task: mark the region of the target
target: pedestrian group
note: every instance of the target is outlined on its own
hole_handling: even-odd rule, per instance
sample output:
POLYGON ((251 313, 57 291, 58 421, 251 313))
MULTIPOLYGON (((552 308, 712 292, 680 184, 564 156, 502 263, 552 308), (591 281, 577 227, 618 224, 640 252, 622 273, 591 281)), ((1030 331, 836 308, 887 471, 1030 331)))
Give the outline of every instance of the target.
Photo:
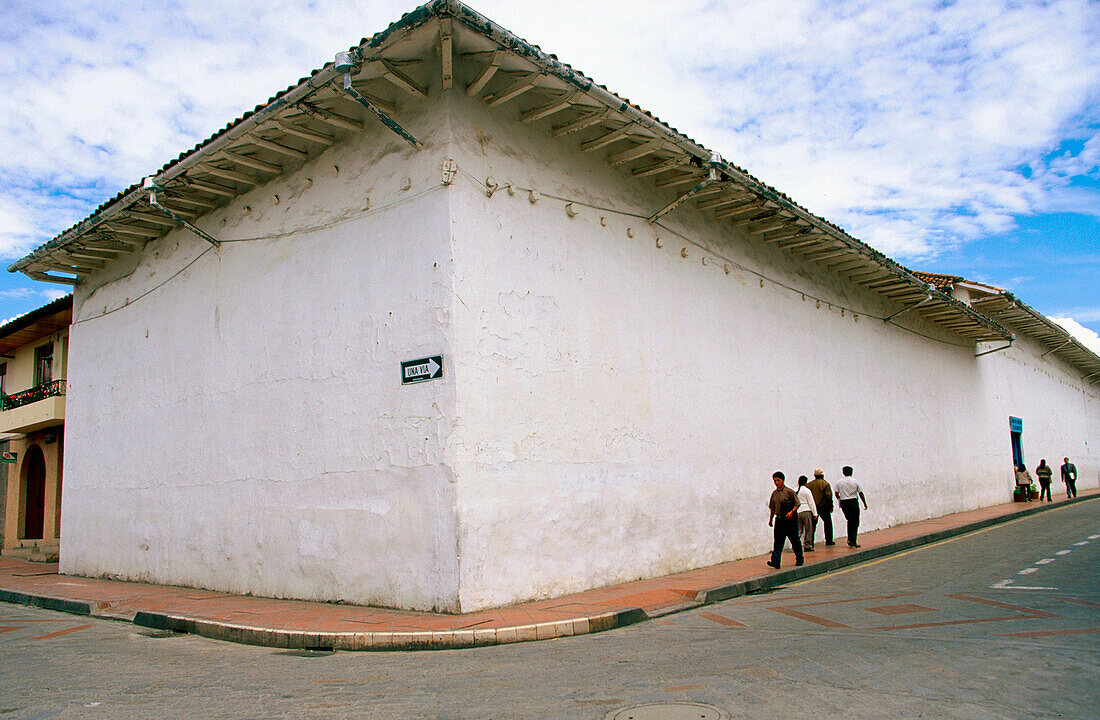
MULTIPOLYGON (((1044 457, 1034 471, 1038 480, 1040 488, 1039 501, 1052 502, 1051 488, 1053 471, 1044 457)), ((1074 498, 1078 495, 1076 489, 1077 469, 1075 464, 1071 463, 1068 457, 1064 457, 1064 461, 1060 469, 1061 479, 1065 485, 1067 498, 1074 498)), ((1015 469, 1015 482, 1024 501, 1031 502, 1030 488, 1033 483, 1032 476, 1024 465, 1020 464, 1015 469)))
MULTIPOLYGON (((772 555, 766 564, 779 570, 784 546, 788 540, 794 552, 796 566, 804 565, 804 553, 814 551, 816 531, 819 521, 823 528, 826 546, 834 546, 832 519, 834 495, 838 502, 846 522, 848 548, 860 548, 857 540, 860 517, 860 503, 865 511, 868 507, 862 487, 853 477, 854 472, 852 466, 843 466, 841 479, 837 481, 835 489, 826 481, 822 468, 815 468, 813 481, 799 475, 797 491, 787 487, 784 472, 776 471, 772 476, 775 489, 769 498, 769 526, 773 527, 774 541, 772 555)), ((1076 497, 1077 467, 1065 456, 1060 470, 1062 482, 1066 485, 1067 498, 1076 497)), ((1051 468, 1043 458, 1035 472, 1041 488, 1040 500, 1052 501, 1050 488, 1053 475, 1051 468)), ((1032 476, 1022 464, 1015 468, 1016 486, 1031 488, 1032 476)))
POLYGON ((819 520, 824 529, 825 546, 834 546, 832 519, 834 495, 838 502, 847 524, 847 540, 849 549, 861 547, 857 541, 861 501, 864 510, 868 507, 861 485, 854 479, 852 466, 845 466, 842 471, 843 477, 837 482, 835 490, 825 479, 822 468, 815 469, 812 482, 804 475, 799 477, 797 491, 787 487, 784 472, 776 471, 772 476, 775 489, 769 500, 769 526, 773 527, 774 537, 773 552, 767 564, 779 570, 784 546, 789 539, 795 555, 796 566, 804 564, 804 552, 814 551, 816 530, 819 520))

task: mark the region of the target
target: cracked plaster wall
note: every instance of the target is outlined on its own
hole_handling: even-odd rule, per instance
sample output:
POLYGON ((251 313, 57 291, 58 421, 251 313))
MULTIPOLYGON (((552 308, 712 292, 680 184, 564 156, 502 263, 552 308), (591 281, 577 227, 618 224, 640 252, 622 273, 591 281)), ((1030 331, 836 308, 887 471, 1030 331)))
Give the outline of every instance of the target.
MULTIPOLYGON (((871 503, 862 525, 867 530, 1007 501, 1012 485, 1007 416, 1011 408, 1044 404, 1057 409, 1046 421, 1028 424, 1034 440, 1076 448, 1083 477, 1097 475, 1098 391, 1084 390, 1059 360, 1045 359, 1050 378, 1033 369, 1039 355, 1024 342, 1009 353, 975 359, 972 344, 911 316, 897 321, 932 339, 878 321, 899 307, 749 239, 729 225, 704 221, 687 205, 661 221, 691 241, 642 220, 674 197, 607 165, 604 150, 579 154, 575 137, 553 140, 546 130, 503 120, 500 114, 459 97, 455 156, 467 175, 454 188, 455 330, 458 411, 456 441, 462 609, 470 610, 660 575, 761 553, 771 546, 765 506, 774 469, 786 471, 790 481, 820 465, 834 482, 845 464, 853 465, 871 503), (501 186, 490 199, 478 182, 490 176, 501 186), (1020 371, 1006 381, 1004 364, 1019 363, 1020 371)), ((838 536, 845 522, 836 512, 838 536)))

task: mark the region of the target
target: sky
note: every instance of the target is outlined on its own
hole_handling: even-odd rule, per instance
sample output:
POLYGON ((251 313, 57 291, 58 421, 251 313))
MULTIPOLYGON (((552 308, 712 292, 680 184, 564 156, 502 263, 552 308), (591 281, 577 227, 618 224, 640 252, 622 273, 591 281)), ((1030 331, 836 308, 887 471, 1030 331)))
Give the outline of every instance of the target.
MULTIPOLYGON (((1041 313, 1056 319, 1100 354, 1100 2, 1085 0, 1016 1, 834 0, 634 0, 623 2, 471 0, 470 6, 596 80, 911 269, 954 274, 1009 290, 1041 313)), ((0 0, 0 83, 4 97, 0 123, 0 260, 6 266, 83 218, 103 202, 344 50, 413 9, 412 1, 166 0, 157 3, 0 0)), ((27 312, 67 292, 67 288, 0 271, 0 320, 27 312)))

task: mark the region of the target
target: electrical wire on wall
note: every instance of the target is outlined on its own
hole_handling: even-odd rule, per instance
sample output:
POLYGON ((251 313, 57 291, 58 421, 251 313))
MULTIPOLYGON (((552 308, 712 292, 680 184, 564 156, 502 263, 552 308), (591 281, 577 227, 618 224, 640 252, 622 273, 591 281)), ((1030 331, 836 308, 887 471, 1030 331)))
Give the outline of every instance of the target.
MULTIPOLYGON (((333 227, 405 204, 444 187, 440 184, 430 186, 410 195, 405 196, 389 203, 357 212, 341 218, 316 225, 267 235, 219 240, 222 245, 280 239, 315 232, 333 227)), ((129 307, 168 284, 202 258, 212 251, 220 249, 213 245, 207 245, 201 252, 169 276, 132 299, 128 299, 123 304, 100 313, 72 321, 71 325, 77 325, 104 317, 129 307)), ((85 302, 91 301, 91 295, 85 302)))
MULTIPOLYGON (((708 254, 746 273, 800 296, 852 314, 886 322, 895 327, 928 340, 953 347, 964 348, 971 348, 972 344, 960 344, 944 340, 894 322, 888 316, 882 317, 836 303, 795 287, 755 269, 744 265, 716 251, 660 222, 651 224, 708 254)), ((583 200, 567 198, 543 191, 516 185, 504 184, 514 189, 530 193, 535 191, 542 197, 617 215, 623 217, 638 219, 648 223, 649 214, 617 209, 593 204, 583 200)), ((476 186, 486 189, 486 183, 464 169, 460 167, 459 172, 476 186)))

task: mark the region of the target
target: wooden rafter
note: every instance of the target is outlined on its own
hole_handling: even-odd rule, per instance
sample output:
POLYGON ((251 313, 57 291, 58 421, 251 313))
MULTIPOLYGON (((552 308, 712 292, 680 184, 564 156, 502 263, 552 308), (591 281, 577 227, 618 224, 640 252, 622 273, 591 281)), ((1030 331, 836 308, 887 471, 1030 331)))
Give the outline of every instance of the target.
POLYGON ((381 70, 380 76, 387 81, 414 96, 422 98, 428 98, 427 90, 413 79, 394 66, 390 61, 380 58, 371 64, 381 70))
POLYGON ((308 157, 308 153, 264 138, 253 135, 247 138, 246 141, 258 147, 266 149, 279 154, 298 159, 304 159, 308 157))
POLYGON ((497 106, 509 101, 534 88, 541 75, 536 72, 532 72, 521 77, 506 88, 500 91, 486 96, 485 100, 488 106, 493 107, 497 106))
POLYGON ((660 151, 664 146, 664 141, 658 138, 647 141, 628 149, 610 155, 606 158, 610 165, 615 166, 632 161, 653 153, 660 151))
POLYGON ((578 97, 579 92, 568 92, 562 94, 539 106, 531 108, 521 113, 520 118, 521 122, 528 123, 539 120, 566 109, 572 107, 572 101, 578 97))
POLYGON ((585 152, 595 150, 627 137, 627 135, 636 129, 634 125, 628 122, 616 129, 612 130, 597 138, 581 143, 580 149, 585 152))
POLYGON ((577 118, 562 124, 553 126, 551 130, 551 135, 555 138, 559 138, 582 130, 597 124, 603 121, 611 115, 611 109, 605 109, 601 111, 597 110, 584 113, 577 118))
POLYGON ((504 49, 498 49, 493 54, 488 65, 483 70, 479 75, 466 89, 466 94, 471 97, 476 96, 493 77, 499 69, 503 61, 505 53, 504 49))
POLYGON ((334 137, 320 133, 311 130, 281 119, 271 119, 271 124, 287 133, 315 143, 330 147, 335 141, 334 137))
POLYGON ((439 22, 440 47, 441 69, 441 86, 443 90, 451 89, 453 81, 453 53, 452 24, 450 18, 441 18, 439 22))

